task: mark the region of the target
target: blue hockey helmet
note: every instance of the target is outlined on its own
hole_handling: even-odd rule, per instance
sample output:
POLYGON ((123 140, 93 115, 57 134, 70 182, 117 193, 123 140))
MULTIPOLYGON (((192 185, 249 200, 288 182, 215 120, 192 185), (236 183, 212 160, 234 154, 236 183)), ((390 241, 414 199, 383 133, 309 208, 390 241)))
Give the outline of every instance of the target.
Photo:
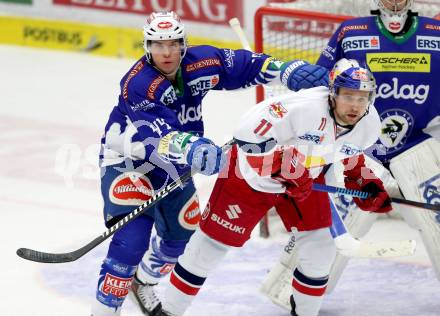
POLYGON ((374 102, 376 94, 376 82, 372 73, 367 69, 360 66, 357 60, 341 58, 334 66, 329 75, 329 83, 330 97, 334 100, 338 93, 339 88, 343 87, 344 88, 369 92, 369 100, 368 107, 374 102))

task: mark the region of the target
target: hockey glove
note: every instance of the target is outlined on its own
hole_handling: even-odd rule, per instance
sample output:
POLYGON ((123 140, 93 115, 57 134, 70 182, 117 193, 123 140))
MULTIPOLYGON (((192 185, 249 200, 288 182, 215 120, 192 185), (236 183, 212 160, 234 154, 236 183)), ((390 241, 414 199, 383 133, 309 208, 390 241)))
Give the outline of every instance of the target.
POLYGON ((392 211, 391 200, 385 189, 381 180, 374 175, 373 171, 365 166, 365 160, 363 154, 352 158, 343 160, 344 168, 344 176, 345 188, 364 191, 370 193, 369 197, 365 199, 353 198, 358 207, 365 211, 369 211, 379 213, 384 213, 392 211))
POLYGON ((321 66, 317 65, 310 64, 305 61, 301 60, 296 60, 284 64, 281 68, 280 78, 282 83, 287 86, 290 90, 294 91, 298 91, 301 89, 305 89, 320 86, 328 86, 329 75, 329 71, 325 68, 321 66))
POLYGON ((294 159, 292 159, 290 163, 290 168, 289 172, 281 170, 276 174, 271 177, 281 182, 286 188, 285 193, 289 196, 299 201, 303 201, 311 194, 312 188, 313 180, 310 175, 308 169, 294 159))
POLYGON ((159 155, 169 161, 180 164, 188 164, 194 172, 200 173, 206 175, 212 175, 217 173, 224 167, 226 160, 221 148, 208 139, 203 137, 198 137, 186 132, 171 132, 162 138, 159 143, 159 155))

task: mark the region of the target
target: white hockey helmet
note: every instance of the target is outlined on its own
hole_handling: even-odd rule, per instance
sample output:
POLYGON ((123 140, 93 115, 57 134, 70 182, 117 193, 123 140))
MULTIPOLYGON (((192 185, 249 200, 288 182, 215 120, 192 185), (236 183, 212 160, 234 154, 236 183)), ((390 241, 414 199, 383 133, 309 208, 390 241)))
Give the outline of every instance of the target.
POLYGON ((151 41, 172 40, 179 40, 181 43, 181 60, 186 53, 187 45, 186 35, 184 26, 177 14, 171 11, 172 12, 154 12, 149 15, 143 28, 144 42, 144 47, 148 61, 151 62, 151 41))
POLYGON ((403 28, 408 17, 408 11, 413 8, 414 0, 372 0, 372 9, 379 9, 381 19, 387 30, 392 33, 399 33, 403 28))
POLYGON ((372 73, 366 68, 360 66, 357 60, 343 58, 336 62, 329 74, 329 84, 330 96, 333 100, 337 96, 338 90, 340 87, 369 92, 367 112, 370 105, 373 104, 376 96, 376 82, 372 73))

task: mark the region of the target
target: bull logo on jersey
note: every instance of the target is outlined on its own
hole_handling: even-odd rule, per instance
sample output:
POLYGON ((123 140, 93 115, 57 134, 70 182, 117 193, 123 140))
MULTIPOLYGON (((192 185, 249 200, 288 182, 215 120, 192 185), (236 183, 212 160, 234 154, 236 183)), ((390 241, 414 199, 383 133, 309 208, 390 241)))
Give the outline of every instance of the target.
POLYGON ((381 133, 379 137, 379 141, 387 148, 387 152, 390 153, 400 150, 405 144, 409 135, 410 135, 414 124, 414 119, 409 112, 405 111, 401 109, 391 109, 386 111, 381 114, 381 118, 382 124, 381 133))
MULTIPOLYGON (((431 178, 424 182, 419 185, 419 189, 422 194, 424 200, 429 204, 440 204, 440 174, 431 178)), ((435 216, 436 221, 440 224, 440 213, 437 213, 435 216)))
POLYGON ((136 206, 141 204, 149 199, 153 196, 154 192, 153 187, 149 179, 144 175, 140 173, 136 172, 125 172, 114 179, 110 187, 110 192, 109 196, 112 203, 119 205, 131 205, 136 206))
POLYGON ((287 110, 282 106, 281 102, 277 102, 269 105, 269 114, 275 118, 280 118, 280 119, 284 117, 284 113, 285 115, 287 112, 287 110))
POLYGON ((199 204, 198 197, 196 193, 195 193, 182 208, 180 212, 179 211, 178 220, 180 225, 186 229, 191 230, 195 230, 198 226, 201 216, 201 214, 199 204))

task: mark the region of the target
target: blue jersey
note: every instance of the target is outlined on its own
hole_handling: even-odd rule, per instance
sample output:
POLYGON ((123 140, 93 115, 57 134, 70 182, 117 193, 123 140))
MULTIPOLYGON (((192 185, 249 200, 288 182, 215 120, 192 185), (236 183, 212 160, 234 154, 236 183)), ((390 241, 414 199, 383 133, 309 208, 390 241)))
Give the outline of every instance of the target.
POLYGON ((371 16, 345 21, 334 34, 318 60, 318 64, 329 69, 341 58, 357 59, 361 64, 365 64, 374 73, 377 83, 377 95, 375 106, 380 116, 382 124, 380 137, 372 153, 375 157, 383 162, 387 162, 392 158, 426 139, 431 136, 424 132, 425 127, 433 128, 437 123, 436 117, 440 115, 440 21, 423 17, 412 17, 412 26, 405 35, 395 38, 388 32, 377 16, 371 16))
POLYGON ((197 46, 188 48, 179 68, 174 85, 160 72, 148 62, 145 56, 139 59, 123 78, 120 83, 121 90, 118 103, 111 112, 102 141, 102 148, 100 158, 101 166, 115 165, 128 160, 134 169, 141 165, 150 164, 148 175, 155 180, 154 187, 161 187, 166 179, 175 172, 174 177, 188 170, 188 166, 173 165, 160 159, 157 153, 157 145, 160 138, 172 131, 181 131, 190 132, 198 136, 203 136, 204 130, 202 115, 202 100, 210 90, 236 89, 274 81, 279 82, 279 67, 282 63, 264 54, 257 54, 244 50, 219 49, 211 46, 197 46))

